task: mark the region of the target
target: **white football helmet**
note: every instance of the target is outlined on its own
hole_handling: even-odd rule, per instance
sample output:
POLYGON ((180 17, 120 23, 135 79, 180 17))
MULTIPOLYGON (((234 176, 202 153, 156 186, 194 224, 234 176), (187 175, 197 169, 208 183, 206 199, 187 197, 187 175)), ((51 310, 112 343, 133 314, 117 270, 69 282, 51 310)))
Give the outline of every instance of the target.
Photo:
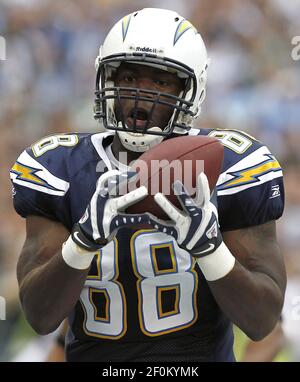
POLYGON ((207 74, 208 60, 205 45, 200 35, 192 24, 174 11, 152 8, 146 8, 126 16, 116 23, 110 31, 99 51, 99 55, 96 60, 96 68, 97 72, 96 81, 95 118, 103 120, 104 128, 116 130, 124 147, 132 151, 142 152, 152 147, 173 133, 178 134, 185 134, 192 126, 194 121, 199 115, 201 110, 200 106, 205 97, 205 89, 207 74), (113 81, 113 73, 123 62, 148 65, 175 73, 184 80, 184 88, 178 97, 170 94, 156 92, 148 89, 126 88, 116 87, 113 81), (155 105, 161 103, 172 108, 173 112, 167 125, 148 128, 150 124, 146 123, 142 132, 137 133, 135 122, 132 128, 127 126, 122 111, 121 118, 116 116, 116 106, 121 107, 120 99, 134 99, 137 106, 139 100, 150 102, 152 111, 148 117, 149 122, 155 105))

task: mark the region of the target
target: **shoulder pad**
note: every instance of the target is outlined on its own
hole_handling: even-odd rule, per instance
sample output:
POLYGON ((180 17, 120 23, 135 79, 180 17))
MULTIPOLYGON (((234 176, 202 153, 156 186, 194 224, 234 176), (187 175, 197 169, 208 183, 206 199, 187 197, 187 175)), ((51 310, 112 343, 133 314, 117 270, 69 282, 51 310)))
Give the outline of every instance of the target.
POLYGON ((218 129, 214 130, 205 129, 200 131, 201 134, 215 137, 221 141, 224 147, 224 157, 223 168, 217 183, 218 207, 219 212, 220 224, 222 230, 231 230, 261 224, 271 220, 276 220, 282 215, 284 206, 284 194, 283 175, 281 167, 278 161, 271 153, 268 148, 251 136, 241 131, 235 130, 218 129))
POLYGON ((70 154, 71 150, 79 144, 79 138, 77 134, 60 134, 45 137, 35 143, 29 148, 23 151, 12 168, 10 173, 13 183, 42 192, 52 195, 62 196, 69 190, 67 158, 70 154))

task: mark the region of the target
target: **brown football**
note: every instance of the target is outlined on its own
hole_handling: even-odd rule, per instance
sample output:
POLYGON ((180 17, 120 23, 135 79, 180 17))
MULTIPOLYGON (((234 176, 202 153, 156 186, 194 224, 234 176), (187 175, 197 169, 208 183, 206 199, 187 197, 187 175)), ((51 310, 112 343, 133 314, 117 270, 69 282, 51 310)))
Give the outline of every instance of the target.
POLYGON ((184 185, 190 195, 195 195, 197 177, 200 172, 204 171, 209 181, 210 190, 214 189, 222 168, 223 160, 223 145, 215 138, 204 136, 186 136, 168 139, 151 149, 142 154, 134 164, 133 169, 138 172, 139 176, 136 182, 137 187, 143 185, 147 187, 149 195, 141 201, 127 208, 128 213, 136 214, 149 212, 158 217, 164 219, 168 218, 158 205, 155 202, 153 196, 158 192, 162 192, 176 207, 180 208, 180 204, 172 189, 172 185, 175 180, 180 180, 184 185))

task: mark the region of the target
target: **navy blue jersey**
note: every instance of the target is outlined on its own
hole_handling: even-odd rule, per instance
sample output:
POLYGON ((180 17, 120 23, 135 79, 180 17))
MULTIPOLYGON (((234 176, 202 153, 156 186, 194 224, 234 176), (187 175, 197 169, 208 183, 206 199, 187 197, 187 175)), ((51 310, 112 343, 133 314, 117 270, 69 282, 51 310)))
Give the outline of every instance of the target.
MULTIPOLYGON (((95 256, 79 300, 69 318, 70 329, 67 338, 67 359, 71 361, 234 361, 232 326, 218 306, 197 264, 187 251, 180 248, 172 237, 154 230, 137 230, 121 228, 113 241, 108 244, 95 256)), ((11 170, 11 177, 14 188, 14 207, 21 216, 38 215, 61 222, 69 231, 82 216, 96 187, 97 180, 103 172, 114 167, 108 156, 108 148, 113 138, 113 132, 94 134, 64 134, 47 137, 36 143, 21 154, 11 170)), ((201 130, 200 135, 216 136, 224 144, 224 165, 217 184, 219 218, 222 231, 233 230, 256 225, 279 218, 283 213, 284 196, 282 171, 278 162, 265 146, 242 132, 229 130, 201 130)), ((192 129, 190 135, 200 134, 199 130, 192 129)))

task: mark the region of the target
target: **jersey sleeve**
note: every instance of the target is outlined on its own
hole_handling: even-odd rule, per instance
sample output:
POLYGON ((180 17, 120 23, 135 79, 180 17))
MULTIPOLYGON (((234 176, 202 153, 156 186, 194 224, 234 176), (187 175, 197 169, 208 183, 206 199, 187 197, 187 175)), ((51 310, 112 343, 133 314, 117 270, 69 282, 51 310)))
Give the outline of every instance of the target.
MULTIPOLYGON (((251 152, 228 164, 220 176, 217 183, 218 202, 220 226, 223 231, 239 229, 262 224, 272 220, 276 220, 282 216, 284 207, 284 192, 283 175, 281 167, 278 161, 270 152, 266 146, 256 144, 256 146, 251 152)), ((228 151, 227 147, 223 148, 228 151)))
POLYGON ((30 215, 36 215, 59 221, 69 228, 70 224, 68 216, 71 216, 68 212, 69 207, 68 196, 69 184, 65 155, 66 147, 58 147, 54 149, 37 152, 37 148, 49 145, 49 137, 47 142, 42 140, 40 146, 33 146, 23 151, 11 169, 10 176, 13 186, 13 202, 16 212, 21 216, 25 218, 30 215))

